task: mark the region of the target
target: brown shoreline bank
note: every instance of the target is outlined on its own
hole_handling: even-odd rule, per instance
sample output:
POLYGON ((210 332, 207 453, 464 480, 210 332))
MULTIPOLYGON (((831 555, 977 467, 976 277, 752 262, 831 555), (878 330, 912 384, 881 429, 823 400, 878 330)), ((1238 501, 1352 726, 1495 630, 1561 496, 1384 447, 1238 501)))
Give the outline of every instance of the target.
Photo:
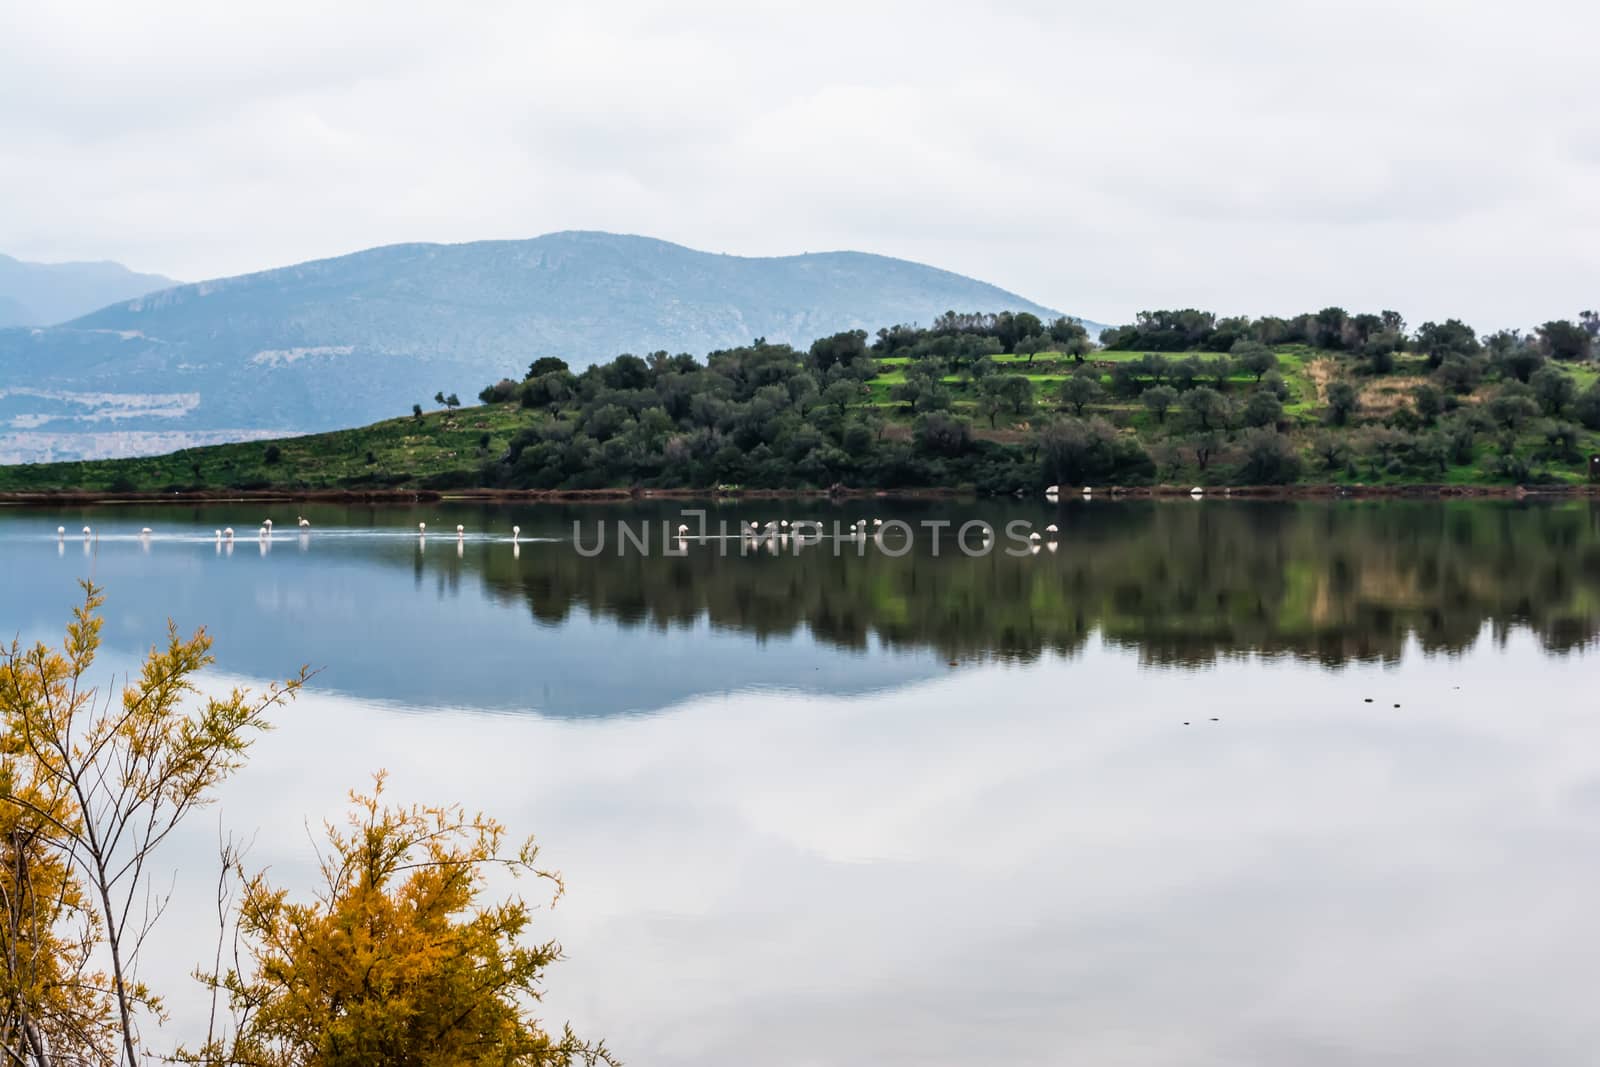
MULTIPOLYGON (((458 490, 399 489, 373 490, 210 490, 175 492, 46 491, 0 492, 0 506, 33 505, 192 504, 235 502, 297 502, 403 504, 446 501, 483 502, 621 503, 644 500, 709 500, 883 499, 896 500, 976 499, 978 494, 969 489, 945 488, 883 490, 836 487, 824 490, 747 489, 726 491, 674 489, 523 490, 464 489, 458 490)), ((1272 500, 1367 498, 1511 499, 1600 498, 1600 485, 1507 486, 1413 485, 1324 485, 1203 487, 1204 498, 1272 500)), ((1191 486, 1161 485, 1133 487, 1093 487, 1086 492, 1093 497, 1124 499, 1191 497, 1191 486)), ((1083 487, 1062 487, 1060 499, 1082 498, 1086 491, 1083 487)))

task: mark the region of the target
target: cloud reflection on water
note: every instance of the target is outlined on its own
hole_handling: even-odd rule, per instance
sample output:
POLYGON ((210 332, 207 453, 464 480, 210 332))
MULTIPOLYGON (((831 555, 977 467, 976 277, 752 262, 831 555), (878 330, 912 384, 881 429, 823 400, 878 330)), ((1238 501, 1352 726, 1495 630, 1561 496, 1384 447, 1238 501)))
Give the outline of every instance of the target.
MULTIPOLYGON (((1094 642, 1079 660, 981 668, 863 697, 744 692, 690 701, 661 716, 572 721, 440 711, 419 715, 321 694, 303 700, 227 792, 221 815, 235 829, 260 829, 253 857, 292 878, 310 862, 301 819, 339 811, 344 790, 376 766, 388 766, 397 798, 462 798, 536 834, 571 890, 548 920, 572 957, 554 970, 547 1014, 608 1038, 630 1061, 657 1064, 945 1063, 1235 1064, 1245 1062, 1583 1063, 1599 1032, 1585 997, 1600 969, 1595 961, 1600 733, 1581 660, 1549 662, 1524 637, 1460 660, 1410 658, 1403 670, 1364 666, 1336 675, 1293 663, 1229 662, 1206 672, 1141 672, 1135 656, 1094 642), (1524 699, 1536 675, 1541 700, 1524 699)), ((215 833, 196 825, 181 844, 184 872, 205 868, 215 833)))

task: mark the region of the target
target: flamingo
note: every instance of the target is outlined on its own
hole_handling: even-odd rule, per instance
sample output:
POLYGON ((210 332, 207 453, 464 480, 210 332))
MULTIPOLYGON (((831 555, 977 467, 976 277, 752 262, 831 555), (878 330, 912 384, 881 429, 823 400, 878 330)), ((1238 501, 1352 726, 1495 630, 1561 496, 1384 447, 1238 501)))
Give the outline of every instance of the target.
POLYGON ((883 526, 883 520, 880 518, 876 518, 873 520, 873 524, 874 528, 883 526))
POLYGON ((1045 527, 1045 531, 1048 533, 1054 534, 1058 532, 1058 526, 1054 522, 1045 527))
POLYGON ((302 516, 298 517, 298 526, 303 529, 305 528, 309 528, 311 524, 307 519, 302 516))
POLYGON ((65 526, 58 526, 57 530, 58 538, 64 537, 65 531, 65 526))
POLYGON ((520 538, 520 526, 515 524, 512 528, 514 542, 520 538))
POLYGON ((419 535, 425 535, 426 531, 426 522, 419 522, 418 527, 419 535))
POLYGON ((143 527, 140 532, 140 538, 146 538, 150 537, 152 533, 152 529, 148 527, 143 527))
POLYGON ((458 539, 464 538, 464 525, 458 524, 456 528, 458 539))
POLYGON ((269 518, 264 520, 263 527, 270 533, 273 526, 273 521, 269 518))
POLYGON ((214 536, 216 540, 221 540, 223 535, 221 528, 214 530, 214 536))
POLYGON ((1046 487, 1045 492, 1047 496, 1055 495, 1059 495, 1060 487, 1059 485, 1051 485, 1046 487))
POLYGON ((82 528, 82 532, 86 539, 88 537, 91 535, 91 528, 87 525, 82 528))
POLYGON ((680 523, 677 528, 677 533, 679 538, 686 537, 689 527, 685 524, 680 523))
POLYGON ((1030 541, 1037 543, 1042 539, 1039 533, 1035 531, 1036 532, 1030 532, 1029 537, 1030 541))
POLYGON ((235 535, 232 527, 223 529, 222 534, 227 540, 232 541, 235 535))
POLYGON ((1196 486, 1191 489, 1189 495, 1192 497, 1199 497, 1203 496, 1204 492, 1203 488, 1196 486))

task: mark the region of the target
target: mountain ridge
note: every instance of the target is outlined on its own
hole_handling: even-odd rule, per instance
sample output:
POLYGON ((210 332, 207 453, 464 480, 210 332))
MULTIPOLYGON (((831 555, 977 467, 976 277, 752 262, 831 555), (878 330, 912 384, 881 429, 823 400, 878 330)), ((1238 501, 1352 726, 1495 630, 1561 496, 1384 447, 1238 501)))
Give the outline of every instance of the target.
POLYGON ((181 285, 176 280, 157 274, 136 272, 115 261, 75 261, 55 263, 38 263, 0 254, 0 327, 43 327, 59 324, 149 292, 181 285))
POLYGON ((0 331, 0 374, 25 388, 0 388, 0 462, 130 455, 173 447, 173 433, 253 437, 355 426, 404 411, 440 390, 470 395, 498 377, 517 376, 536 357, 555 354, 579 367, 623 352, 688 351, 698 355, 762 338, 801 345, 839 330, 928 321, 945 310, 1057 312, 1005 290, 937 267, 865 252, 837 251, 764 258, 704 252, 650 237, 578 230, 527 238, 441 244, 409 241, 262 271, 179 285, 116 302, 52 328, 0 331), (92 432, 83 451, 72 451, 73 435, 92 432))

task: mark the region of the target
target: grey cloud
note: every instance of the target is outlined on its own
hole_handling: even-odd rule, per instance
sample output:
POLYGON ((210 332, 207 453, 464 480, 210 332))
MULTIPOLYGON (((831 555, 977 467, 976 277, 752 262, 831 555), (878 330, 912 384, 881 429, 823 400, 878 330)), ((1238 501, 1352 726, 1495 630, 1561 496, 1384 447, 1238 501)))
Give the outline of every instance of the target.
POLYGON ((563 10, 527 5, 284 5, 240 14, 199 5, 14 8, 0 16, 0 95, 27 104, 0 111, 0 251, 30 259, 115 258, 141 269, 194 278, 245 271, 389 242, 523 236, 576 226, 646 233, 713 250, 757 255, 846 246, 929 261, 1101 319, 1124 319, 1142 307, 1206 302, 1221 311, 1285 311, 1381 296, 1413 319, 1456 313, 1488 327, 1537 321, 1593 304, 1600 214, 1590 193, 1596 142, 1582 104, 1593 94, 1585 45, 1600 28, 1600 12, 1557 2, 1264 2, 994 3, 981 15, 958 3, 654 4, 640 0, 563 10))

